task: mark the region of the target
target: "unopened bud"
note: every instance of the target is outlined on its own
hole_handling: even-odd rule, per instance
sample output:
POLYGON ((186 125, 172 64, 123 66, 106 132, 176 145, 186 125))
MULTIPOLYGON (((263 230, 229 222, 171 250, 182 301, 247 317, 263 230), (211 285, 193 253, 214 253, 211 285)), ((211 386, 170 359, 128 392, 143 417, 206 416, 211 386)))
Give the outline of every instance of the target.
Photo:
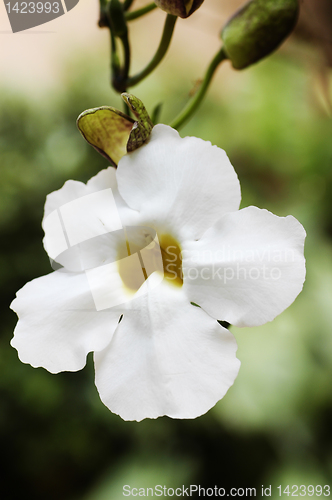
POLYGON ((204 0, 155 0, 156 5, 163 10, 168 13, 178 17, 184 18, 188 17, 200 7, 204 0))
POLYGON ((277 48, 292 31, 297 21, 299 9, 298 0, 251 0, 235 13, 224 27, 221 34, 224 44, 224 49, 234 68, 237 69, 242 69, 260 60, 268 55, 277 48))
POLYGON ((135 116, 136 120, 130 117, 113 107, 105 106, 97 108, 89 109, 80 114, 77 120, 77 126, 85 140, 92 146, 114 166, 116 166, 122 157, 127 153, 139 148, 149 139, 153 126, 152 122, 142 102, 136 97, 130 94, 125 93, 121 95, 135 116))

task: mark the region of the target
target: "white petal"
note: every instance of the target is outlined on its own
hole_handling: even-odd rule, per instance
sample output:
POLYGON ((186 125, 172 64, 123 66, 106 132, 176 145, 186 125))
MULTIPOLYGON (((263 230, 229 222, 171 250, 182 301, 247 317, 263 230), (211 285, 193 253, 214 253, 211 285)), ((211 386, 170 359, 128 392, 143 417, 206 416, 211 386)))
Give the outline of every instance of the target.
POLYGON ((118 271, 119 265, 124 265, 128 271, 126 274, 134 275, 135 282, 137 283, 137 290, 141 287, 145 280, 139 257, 137 253, 129 256, 119 262, 113 262, 106 265, 97 267, 86 272, 90 288, 93 295, 95 305, 97 310, 100 311, 118 305, 123 304, 133 298, 134 294, 127 290, 118 271))
POLYGON ((116 204, 123 226, 128 225, 134 225, 137 215, 133 210, 129 208, 127 204, 124 200, 119 193, 118 188, 116 174, 116 168, 112 167, 107 168, 107 169, 100 171, 97 175, 93 177, 87 182, 87 188, 93 192, 108 188, 111 188, 113 193, 116 204))
POLYGON ((180 138, 176 131, 165 125, 156 125, 153 129, 149 142, 135 151, 125 156, 120 160, 116 174, 118 182, 119 192, 130 207, 141 212, 145 224, 155 228, 160 232, 171 228, 172 234, 180 239, 193 239, 197 238, 226 212, 237 210, 241 199, 239 182, 236 174, 225 152, 211 143, 192 137, 180 138))
POLYGON ((54 374, 62 371, 78 371, 85 365, 87 352, 103 349, 110 341, 122 311, 113 309, 97 313, 85 273, 72 274, 61 270, 27 283, 17 294, 17 298, 12 302, 11 307, 19 316, 19 320, 15 330, 11 345, 18 350, 19 356, 22 362, 30 364, 34 367, 43 367, 54 374))
POLYGON ((97 191, 108 188, 112 188, 115 192, 117 189, 116 172, 116 168, 112 167, 108 167, 107 169, 102 170, 99 172, 87 182, 87 187, 92 191, 97 191))
POLYGON ((121 244, 117 240, 124 237, 114 233, 122 228, 124 224, 130 225, 136 222, 137 214, 128 207, 118 192, 114 168, 110 167, 100 172, 86 184, 75 181, 67 181, 61 189, 48 195, 46 200, 44 217, 42 225, 45 232, 44 247, 51 259, 61 264, 68 270, 78 272, 101 264, 107 260, 115 258, 114 254, 121 244))
POLYGON ((214 317, 238 326, 251 326, 260 325, 272 320, 293 302, 302 289, 305 278, 305 260, 303 254, 305 232, 301 224, 293 216, 279 217, 269 212, 252 206, 239 211, 224 215, 217 223, 204 234, 200 241, 188 243, 183 252, 184 289, 191 301, 199 305, 214 317))
POLYGON ((115 192, 117 189, 117 183, 115 174, 116 170, 113 166, 101 171, 97 175, 93 177, 85 184, 79 181, 70 180, 65 182, 62 188, 49 194, 46 199, 44 210, 44 217, 46 217, 55 210, 67 203, 90 193, 99 191, 104 189, 111 188, 115 192))
POLYGON ((166 415, 175 418, 194 418, 206 412, 223 397, 237 375, 240 363, 235 356, 237 346, 234 337, 201 309, 190 304, 181 290, 163 282, 146 295, 134 300, 118 326, 110 344, 102 351, 95 353, 96 385, 102 400, 108 408, 126 420, 139 420, 166 415))
POLYGON ((122 229, 121 221, 117 209, 111 187, 97 192, 88 194, 70 202, 60 207, 60 212, 70 247, 89 239, 122 229))
POLYGON ((85 184, 81 182, 72 180, 67 180, 62 188, 47 195, 44 210, 44 219, 48 216, 63 205, 87 194, 87 188, 85 184))

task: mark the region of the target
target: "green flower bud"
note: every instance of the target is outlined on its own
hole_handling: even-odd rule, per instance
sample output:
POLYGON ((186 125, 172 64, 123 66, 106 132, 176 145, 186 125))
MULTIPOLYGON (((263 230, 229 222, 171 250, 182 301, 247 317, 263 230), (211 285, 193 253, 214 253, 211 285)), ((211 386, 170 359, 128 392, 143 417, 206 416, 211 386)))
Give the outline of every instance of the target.
POLYGON ((123 99, 129 107, 134 115, 137 119, 134 124, 131 130, 127 143, 127 152, 131 152, 138 148, 145 143, 148 139, 151 133, 153 126, 152 122, 145 107, 141 100, 131 94, 126 93, 122 93, 121 95, 123 99))
POLYGON ((134 124, 134 120, 124 114, 120 111, 112 107, 103 106, 101 107, 87 110, 80 114, 77 120, 77 125, 82 135, 88 143, 94 147, 100 154, 110 161, 112 165, 116 166, 121 158, 126 154, 126 146, 132 128, 134 124))
POLYGON ((200 7, 204 0, 155 0, 156 5, 163 10, 168 13, 182 18, 187 18, 195 11, 200 7))
POLYGON ((128 152, 130 152, 142 146, 148 139, 153 128, 153 124, 142 102, 136 97, 130 94, 122 94, 123 98, 134 114, 137 120, 135 120, 113 107, 104 106, 87 110, 80 114, 77 120, 77 125, 79 130, 86 141, 92 146, 114 166, 116 166, 122 157, 128 152))
POLYGON ((224 27, 221 34, 224 44, 224 49, 234 68, 237 69, 243 69, 265 57, 275 50, 292 31, 297 21, 299 10, 298 0, 251 0, 235 13, 224 27))

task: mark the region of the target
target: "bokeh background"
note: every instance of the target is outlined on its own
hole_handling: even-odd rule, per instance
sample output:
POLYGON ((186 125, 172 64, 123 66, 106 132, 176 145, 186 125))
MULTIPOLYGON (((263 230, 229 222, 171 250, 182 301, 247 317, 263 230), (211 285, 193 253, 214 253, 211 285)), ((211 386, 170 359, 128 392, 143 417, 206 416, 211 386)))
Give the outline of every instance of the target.
MULTIPOLYGON (((86 181, 108 163, 83 141, 74 123, 80 111, 105 104, 121 107, 120 98, 109 87, 109 43, 107 30, 98 29, 98 0, 81 0, 75 9, 50 23, 22 33, 12 34, 3 3, 0 7, 0 220, 1 243, 0 264, 1 308, 0 367, 0 491, 3 500, 117 500, 123 498, 122 486, 151 488, 158 484, 173 487, 196 484, 207 487, 256 487, 258 497, 262 487, 272 486, 272 498, 279 498, 277 485, 332 485, 332 143, 331 102, 332 6, 330 0, 304 0, 298 29, 276 54, 243 72, 235 72, 227 62, 221 66, 197 115, 181 130, 181 134, 201 137, 226 150, 238 174, 242 185, 243 207, 252 204, 283 216, 292 214, 306 227, 307 278, 304 289, 293 305, 273 322, 258 328, 230 328, 237 340, 241 371, 229 393, 207 414, 195 420, 172 420, 166 417, 140 423, 123 421, 101 404, 94 383, 93 362, 90 354, 84 371, 54 375, 21 363, 9 344, 17 317, 8 309, 16 291, 28 281, 52 271, 42 245, 41 221, 46 194, 61 187, 68 178, 86 181)), ((181 110, 219 45, 220 27, 241 2, 234 0, 207 0, 189 20, 179 20, 169 53, 156 72, 133 90, 151 111, 156 103, 163 102, 161 121, 167 123, 181 110)), ((130 24, 134 73, 151 58, 159 39, 165 14, 158 10, 130 24)), ((143 5, 143 1, 136 0, 135 7, 143 5)))

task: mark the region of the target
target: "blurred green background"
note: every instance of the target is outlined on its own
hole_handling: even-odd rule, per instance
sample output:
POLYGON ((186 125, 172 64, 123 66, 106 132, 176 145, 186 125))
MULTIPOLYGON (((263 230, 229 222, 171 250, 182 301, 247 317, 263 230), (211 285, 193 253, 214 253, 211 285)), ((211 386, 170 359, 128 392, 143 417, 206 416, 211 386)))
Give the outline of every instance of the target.
MULTIPOLYGON (((206 487, 256 487, 259 498, 262 486, 272 485, 272 498, 279 498, 277 485, 332 485, 332 196, 332 127, 329 102, 316 66, 308 63, 307 54, 314 60, 320 56, 318 51, 295 40, 284 50, 244 72, 234 72, 226 65, 221 68, 208 96, 192 121, 181 130, 181 136, 194 135, 210 141, 226 150, 240 178, 243 198, 242 207, 252 204, 281 216, 292 214, 303 224, 307 232, 306 248, 307 277, 304 289, 293 305, 273 322, 258 328, 231 328, 238 342, 238 356, 242 363, 238 378, 223 400, 207 414, 195 420, 172 420, 166 417, 139 423, 123 421, 102 405, 95 388, 92 355, 82 372, 56 375, 22 364, 9 344, 17 317, 8 307, 16 293, 26 282, 52 271, 42 245, 41 221, 46 194, 60 188, 68 178, 86 181, 109 164, 84 142, 76 128, 75 120, 82 110, 104 104, 120 107, 120 99, 109 89, 107 65, 103 55, 67 57, 61 69, 62 85, 39 101, 18 87, 12 88, 3 83, 0 89, 0 202, 1 223, 0 284, 1 288, 0 393, 1 499, 82 500, 117 500, 123 498, 122 485, 147 488, 159 484, 174 488, 182 485, 199 484, 206 487)), ((179 54, 134 91, 151 110, 158 101, 165 101, 161 121, 168 122, 185 102, 194 78, 201 75, 189 65, 187 74, 179 54)), ((324 78, 330 79, 329 69, 325 69, 324 78)))

